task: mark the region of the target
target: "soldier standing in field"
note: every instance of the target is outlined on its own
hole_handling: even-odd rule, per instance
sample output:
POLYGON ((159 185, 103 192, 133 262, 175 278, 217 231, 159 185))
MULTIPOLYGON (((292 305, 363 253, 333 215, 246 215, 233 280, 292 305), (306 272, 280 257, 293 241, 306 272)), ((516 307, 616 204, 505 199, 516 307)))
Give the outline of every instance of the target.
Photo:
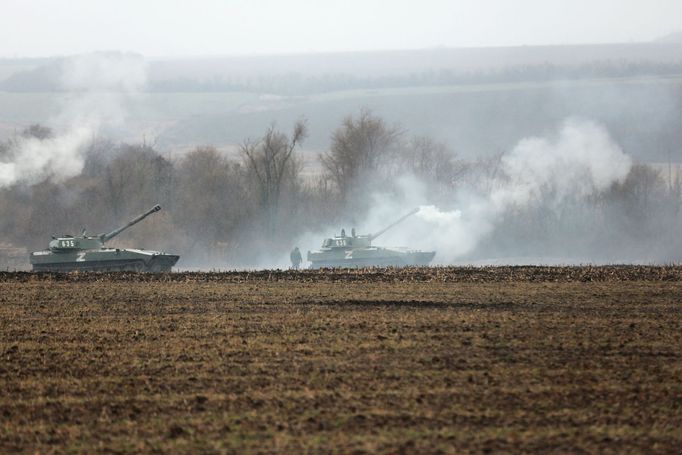
POLYGON ((291 251, 290 255, 290 259, 292 264, 292 268, 295 270, 298 270, 302 261, 302 257, 300 251, 298 247, 296 247, 291 251))

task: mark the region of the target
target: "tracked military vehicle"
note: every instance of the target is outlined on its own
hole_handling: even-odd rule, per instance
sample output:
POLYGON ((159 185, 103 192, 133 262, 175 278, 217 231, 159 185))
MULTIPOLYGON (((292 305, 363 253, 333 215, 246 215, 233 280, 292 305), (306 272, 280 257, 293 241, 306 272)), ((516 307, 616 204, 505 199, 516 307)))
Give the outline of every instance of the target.
POLYGON ((375 234, 356 235, 354 228, 348 237, 343 229, 341 235, 325 239, 320 250, 308 251, 307 259, 310 263, 310 268, 314 269, 326 267, 335 268, 381 267, 392 266, 398 267, 411 266, 426 266, 432 261, 435 255, 434 251, 429 252, 400 247, 387 247, 373 246, 372 241, 407 218, 416 213, 420 209, 415 209, 375 234))
POLYGON ((68 235, 56 236, 49 243, 48 249, 31 253, 30 262, 34 271, 56 271, 60 272, 77 271, 116 271, 157 272, 170 271, 172 267, 178 261, 179 256, 149 250, 109 248, 104 244, 125 230, 138 223, 151 214, 159 211, 161 207, 157 205, 137 217, 125 225, 108 233, 91 236, 86 235, 85 230, 79 235, 75 236, 68 235))

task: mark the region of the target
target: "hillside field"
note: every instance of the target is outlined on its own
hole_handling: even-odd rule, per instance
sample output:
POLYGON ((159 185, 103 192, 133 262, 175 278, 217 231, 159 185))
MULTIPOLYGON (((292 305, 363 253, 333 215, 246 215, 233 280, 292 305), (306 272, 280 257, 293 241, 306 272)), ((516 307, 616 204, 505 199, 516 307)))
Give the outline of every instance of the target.
POLYGON ((682 117, 682 107, 678 101, 682 77, 674 76, 592 79, 568 81, 495 83, 426 87, 409 87, 337 91, 318 94, 285 96, 247 92, 141 93, 134 95, 55 93, 22 93, 0 92, 0 140, 6 139, 32 123, 41 123, 61 131, 73 126, 74 118, 81 118, 83 106, 115 106, 116 116, 93 109, 100 135, 116 141, 151 142, 163 153, 176 158, 197 146, 210 144, 232 153, 246 139, 260 137, 272 123, 286 133, 300 117, 307 119, 310 135, 303 144, 301 153, 309 168, 315 168, 318 154, 328 149, 332 133, 348 115, 357 115, 361 109, 369 109, 391 124, 400 125, 406 139, 413 135, 427 136, 447 144, 459 157, 467 159, 489 156, 512 148, 525 137, 547 135, 568 118, 577 117, 592 120, 605 126, 616 142, 637 160, 654 162, 681 161, 677 148, 680 141, 677 125, 682 117))

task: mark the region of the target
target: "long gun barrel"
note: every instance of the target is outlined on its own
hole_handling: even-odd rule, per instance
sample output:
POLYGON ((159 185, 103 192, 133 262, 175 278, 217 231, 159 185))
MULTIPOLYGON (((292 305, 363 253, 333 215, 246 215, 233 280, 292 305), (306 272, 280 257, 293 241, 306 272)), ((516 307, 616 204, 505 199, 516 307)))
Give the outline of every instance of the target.
POLYGON ((138 216, 131 221, 125 225, 105 234, 102 234, 101 237, 102 242, 105 242, 116 236, 125 230, 134 225, 138 223, 151 214, 157 212, 161 209, 160 205, 155 205, 154 207, 142 214, 138 216))
POLYGON ((406 219, 419 211, 419 208, 415 208, 415 209, 411 211, 386 227, 376 233, 370 235, 369 237, 370 241, 373 240, 384 233, 391 228, 400 223, 406 219))

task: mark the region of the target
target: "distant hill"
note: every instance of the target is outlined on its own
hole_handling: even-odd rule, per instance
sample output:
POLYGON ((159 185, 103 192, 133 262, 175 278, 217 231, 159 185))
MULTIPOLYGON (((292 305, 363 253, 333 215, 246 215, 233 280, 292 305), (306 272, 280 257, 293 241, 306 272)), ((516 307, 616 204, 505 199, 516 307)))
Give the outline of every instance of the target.
POLYGON ((579 45, 501 47, 475 48, 442 48, 396 51, 383 51, 348 53, 332 53, 237 57, 213 57, 178 59, 159 59, 150 61, 150 76, 152 80, 162 80, 172 78, 198 79, 206 80, 227 75, 235 79, 266 75, 297 74, 311 76, 335 74, 348 74, 357 77, 386 77, 421 73, 427 71, 479 72, 511 67, 542 65, 583 65, 593 62, 640 62, 661 63, 682 62, 682 41, 680 44, 660 43, 643 43, 579 45))
MULTIPOLYGON (((492 48, 444 48, 392 51, 247 56, 241 57, 212 57, 149 59, 149 90, 156 92, 260 92, 292 95, 355 89, 477 83, 529 81, 597 77, 616 77, 646 74, 669 74, 682 72, 682 39, 675 42, 672 34, 666 42, 587 45, 502 47, 492 48)), ((50 92, 59 90, 57 73, 61 70, 61 59, 0 59, 0 90, 14 92, 50 92)))
MULTIPOLYGON (((285 130, 301 117, 309 119, 310 135, 305 143, 306 155, 313 163, 318 153, 328 148, 332 134, 346 116, 367 107, 391 123, 398 123, 411 134, 425 135, 445 143, 464 158, 493 155, 509 149, 524 137, 549 135, 565 118, 577 116, 605 125, 616 141, 637 160, 682 163, 682 43, 629 44, 466 49, 432 49, 380 52, 238 57, 216 57, 149 60, 150 82, 147 94, 124 98, 125 125, 103 124, 101 134, 114 140, 137 141, 150 137, 161 150, 183 152, 201 144, 211 144, 230 151, 245 139, 257 137, 272 123, 285 130)), ((59 91, 55 84, 59 58, 39 60, 0 60, 0 74, 13 74, 0 82, 0 140, 33 123, 43 123, 58 130, 67 127, 64 106, 71 107, 73 94, 59 91)))

